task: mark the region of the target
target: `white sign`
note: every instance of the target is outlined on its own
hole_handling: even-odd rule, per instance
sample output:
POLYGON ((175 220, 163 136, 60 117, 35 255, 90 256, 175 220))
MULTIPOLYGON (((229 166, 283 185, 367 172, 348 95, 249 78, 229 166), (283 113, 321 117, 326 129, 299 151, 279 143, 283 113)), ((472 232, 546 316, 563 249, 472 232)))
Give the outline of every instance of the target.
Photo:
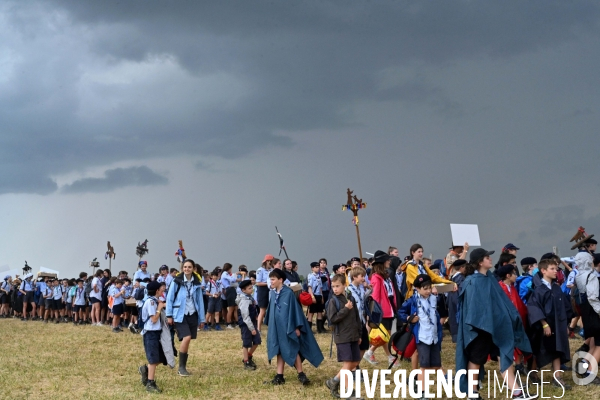
POLYGON ((469 244, 469 246, 481 246, 480 238, 479 234, 478 225, 474 224, 450 224, 452 238, 452 242, 454 246, 463 246, 465 242, 469 244))

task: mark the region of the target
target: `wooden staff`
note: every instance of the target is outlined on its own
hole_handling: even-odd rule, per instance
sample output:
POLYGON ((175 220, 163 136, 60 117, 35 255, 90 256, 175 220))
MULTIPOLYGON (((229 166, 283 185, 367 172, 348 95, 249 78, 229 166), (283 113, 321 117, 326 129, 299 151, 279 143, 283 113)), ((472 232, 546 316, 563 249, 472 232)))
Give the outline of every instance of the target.
POLYGON ((362 260, 362 250, 360 237, 359 224, 358 211, 363 208, 366 208, 367 204, 360 199, 355 195, 353 197, 353 191, 348 188, 347 191, 347 204, 343 205, 342 210, 348 210, 352 211, 353 215, 352 221, 355 226, 356 230, 358 247, 359 253, 359 259, 362 260))

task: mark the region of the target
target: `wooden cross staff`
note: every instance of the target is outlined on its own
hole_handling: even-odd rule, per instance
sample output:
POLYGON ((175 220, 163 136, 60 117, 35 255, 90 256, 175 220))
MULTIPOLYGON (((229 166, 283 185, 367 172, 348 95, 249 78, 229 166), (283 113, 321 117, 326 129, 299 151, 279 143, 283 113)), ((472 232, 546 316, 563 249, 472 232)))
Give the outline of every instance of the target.
POLYGON ((114 249, 108 240, 107 245, 108 250, 105 254, 105 259, 108 259, 109 261, 109 270, 113 271, 112 270, 111 267, 111 263, 112 259, 115 259, 116 255, 116 254, 114 251, 114 249))
POLYGON ((355 226, 357 235, 358 246, 359 252, 359 259, 363 260, 362 259, 362 251, 360 237, 359 226, 358 211, 361 209, 366 208, 367 204, 360 199, 355 195, 353 197, 353 191, 348 188, 347 191, 347 200, 346 204, 342 206, 342 211, 348 210, 352 211, 354 216, 352 221, 355 226))

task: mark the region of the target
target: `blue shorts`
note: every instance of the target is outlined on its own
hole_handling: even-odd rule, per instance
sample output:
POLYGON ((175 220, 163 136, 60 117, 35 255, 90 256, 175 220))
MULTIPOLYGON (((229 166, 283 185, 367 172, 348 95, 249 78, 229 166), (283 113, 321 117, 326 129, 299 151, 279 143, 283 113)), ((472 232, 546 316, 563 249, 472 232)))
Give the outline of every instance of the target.
POLYGON ((148 364, 161 364, 161 346, 160 342, 161 332, 160 330, 156 331, 149 331, 145 332, 143 336, 144 348, 148 364))
POLYGON ((438 341, 438 343, 429 345, 424 343, 417 343, 417 348, 419 363, 421 368, 437 368, 442 366, 441 357, 441 341, 438 341))
POLYGON ((258 330, 256 335, 252 335, 251 331, 248 328, 246 324, 242 324, 240 327, 241 332, 242 344, 244 348, 250 348, 254 345, 260 345, 261 343, 261 338, 260 333, 258 330))
POLYGON ((218 298, 210 297, 208 301, 208 311, 206 311, 210 314, 216 313, 220 313, 222 309, 222 303, 220 298, 218 298))
POLYGON ((116 316, 121 316, 123 313, 123 304, 121 303, 122 304, 113 305, 111 313, 116 316))

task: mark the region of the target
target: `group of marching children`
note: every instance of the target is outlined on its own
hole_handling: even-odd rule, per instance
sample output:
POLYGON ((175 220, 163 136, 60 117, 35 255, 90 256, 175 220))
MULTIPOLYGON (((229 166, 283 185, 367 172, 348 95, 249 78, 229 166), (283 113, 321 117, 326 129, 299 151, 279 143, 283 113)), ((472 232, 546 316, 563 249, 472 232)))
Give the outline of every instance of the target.
MULTIPOLYGON (((300 280, 290 259, 282 262, 271 255, 266 255, 260 269, 248 272, 243 264, 235 274, 230 263, 207 273, 190 259, 184 261, 181 272, 163 265, 156 277, 147 273, 147 263, 141 262, 132 284, 126 273, 110 278, 101 269, 91 279, 83 272, 77 280, 42 279, 35 284, 30 274, 14 282, 7 276, 0 288, 1 315, 6 317, 12 304, 17 316, 20 311, 10 298, 16 288, 23 308, 22 318, 26 319, 28 311, 33 318, 57 323, 72 316, 73 323, 101 324, 105 320, 104 291, 109 304, 106 316, 111 316, 113 331, 120 332, 122 323, 133 332, 142 334, 148 363, 138 368, 143 385, 149 392, 160 392, 155 380, 156 365, 162 364, 175 365, 174 357, 179 357, 178 374, 183 377, 191 375, 187 368, 190 341, 196 339, 198 330, 221 330, 220 321, 232 330, 235 324, 240 327, 243 369, 256 370, 253 355, 262 342, 261 325, 268 326, 267 347, 268 360, 276 358, 276 375, 266 384, 283 385, 285 364, 295 368, 298 380, 304 385, 310 382, 303 370, 303 359, 317 367, 324 360, 311 328, 316 317, 316 333, 332 331, 341 370, 325 382, 334 397, 339 397, 341 371, 358 371, 362 360, 377 365, 374 353, 381 346, 391 367, 398 366, 397 360, 381 342, 369 343, 369 332, 374 328, 389 333, 396 318, 396 329, 406 323, 415 338, 416 350, 411 358, 412 368, 422 370, 417 388, 425 399, 422 377, 426 370, 442 370, 441 349, 443 322, 447 319, 452 340, 456 345, 456 370, 473 370, 476 377, 472 390, 478 399, 484 364, 490 359, 497 360, 514 398, 526 398, 528 394, 517 374, 530 372, 528 383, 541 383, 535 371, 550 365, 554 373, 551 385, 567 390, 571 388, 560 376, 570 358, 569 340, 580 316, 586 343, 581 347, 600 362, 600 255, 595 255, 596 241, 584 234, 576 244, 578 252, 570 266, 553 253, 544 254, 538 263, 534 257, 521 259, 522 274, 516 266, 517 247, 509 243, 503 250, 494 269, 491 258, 494 253, 478 247, 469 254, 469 245, 453 246, 445 260, 425 260, 421 244, 411 245, 410 256, 400 261, 397 248, 391 246, 387 252, 379 251, 366 263, 357 258, 333 267, 333 275, 327 269, 327 259, 313 262, 304 289, 310 299, 306 316, 291 286, 300 280), (451 292, 438 294, 436 284, 448 284, 451 292), (375 322, 370 304, 375 304, 381 318, 375 322), (180 343, 178 352, 174 345, 175 331, 180 343), (288 327, 296 327, 291 336, 288 327)), ((463 392, 468 391, 465 374, 458 382, 463 392)), ((600 385, 600 378, 590 378, 591 384, 600 385)), ((593 372, 589 370, 582 377, 587 378, 593 372)))

